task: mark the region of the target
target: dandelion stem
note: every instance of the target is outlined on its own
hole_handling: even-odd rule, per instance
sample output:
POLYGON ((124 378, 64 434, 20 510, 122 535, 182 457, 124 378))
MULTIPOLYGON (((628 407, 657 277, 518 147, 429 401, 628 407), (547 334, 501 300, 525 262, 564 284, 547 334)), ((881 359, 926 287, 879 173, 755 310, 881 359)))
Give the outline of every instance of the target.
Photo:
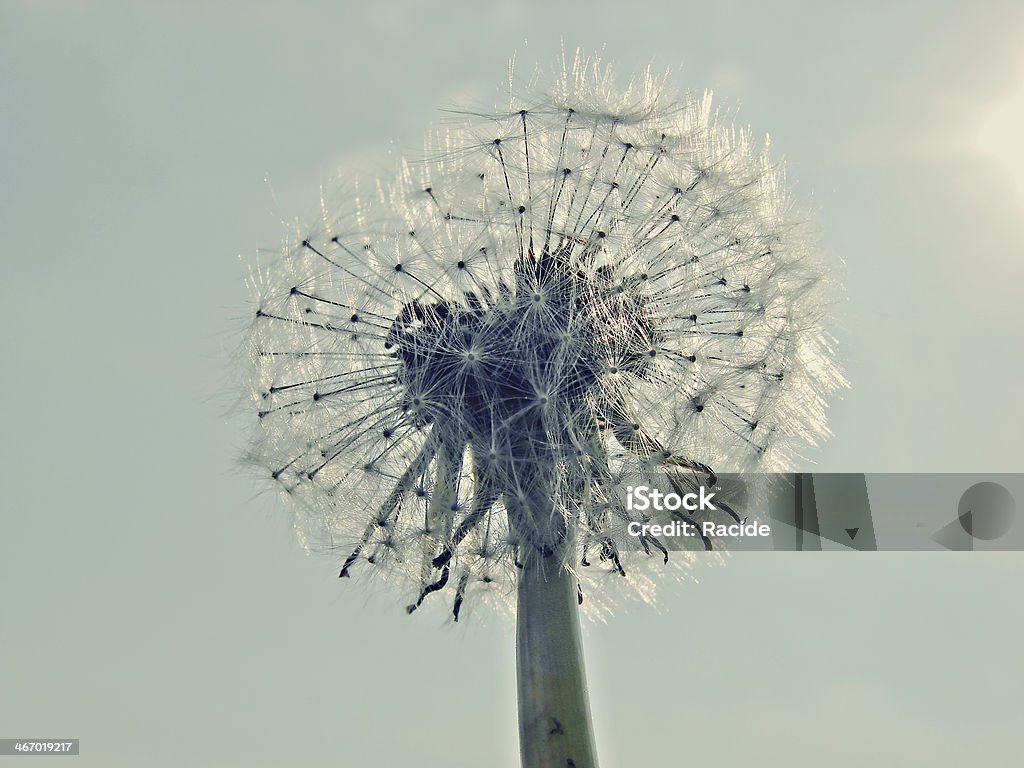
POLYGON ((591 725, 579 622, 576 578, 562 566, 562 559, 556 556, 544 557, 532 552, 521 571, 518 585, 517 640, 518 711, 522 768, 596 768, 597 764, 591 725))

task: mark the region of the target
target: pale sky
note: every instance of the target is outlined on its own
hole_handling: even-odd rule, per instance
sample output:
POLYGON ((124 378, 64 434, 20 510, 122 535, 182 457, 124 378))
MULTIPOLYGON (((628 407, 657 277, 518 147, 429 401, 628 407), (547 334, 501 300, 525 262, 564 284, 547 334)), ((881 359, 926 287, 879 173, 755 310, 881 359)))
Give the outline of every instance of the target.
MULTIPOLYGON (((277 767, 356 765, 514 768, 518 763, 512 626, 495 620, 450 627, 442 603, 408 617, 392 594, 336 579, 337 561, 301 551, 279 499, 240 465, 249 419, 240 399, 241 335, 250 314, 243 261, 278 248, 290 222, 315 216, 321 187, 342 167, 378 174, 392 166, 386 150, 415 151, 443 107, 493 107, 513 55, 519 72, 554 64, 561 44, 599 52, 625 76, 649 64, 672 68, 677 88, 707 89, 786 158, 794 190, 815 209, 819 238, 847 292, 835 326, 850 387, 831 407, 832 440, 808 453, 807 471, 1015 472, 1024 467, 1020 288, 1024 281, 1024 155, 1017 135, 1024 120, 1024 9, 1014 2, 590 2, 168 3, 9 0, 0 6, 0 229, 4 236, 0 310, 7 405, 0 440, 0 738, 80 738, 79 758, 36 758, 32 765, 277 767)), ((918 766, 1016 766, 1024 711, 1019 596, 1024 560, 1020 553, 837 553, 739 553, 723 567, 699 569, 700 583, 663 590, 657 608, 635 606, 583 631, 601 765, 918 766)))

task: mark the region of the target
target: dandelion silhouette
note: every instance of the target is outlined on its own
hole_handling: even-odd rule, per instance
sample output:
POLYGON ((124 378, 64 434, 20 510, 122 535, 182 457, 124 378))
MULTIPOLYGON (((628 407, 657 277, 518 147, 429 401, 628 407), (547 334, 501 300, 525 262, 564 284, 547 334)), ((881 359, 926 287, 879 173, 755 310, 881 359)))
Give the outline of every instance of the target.
POLYGON ((260 418, 255 457, 292 501, 306 542, 346 548, 340 576, 371 569, 407 590, 410 614, 434 593, 448 592, 454 620, 474 601, 504 602, 517 592, 520 725, 523 765, 593 765, 576 604, 609 591, 608 574, 648 595, 652 581, 633 565, 640 559, 670 560, 665 544, 651 537, 631 547, 626 526, 639 515, 626 509, 615 489, 627 473, 691 473, 713 479, 714 471, 785 468, 798 447, 825 435, 824 395, 842 383, 820 322, 824 304, 821 265, 790 209, 780 167, 742 131, 720 124, 707 96, 672 99, 649 73, 618 92, 608 69, 580 56, 543 96, 514 96, 506 112, 466 115, 463 124, 433 137, 423 161, 405 163, 398 177, 367 198, 346 197, 255 281, 259 304, 252 330, 253 391, 260 418))

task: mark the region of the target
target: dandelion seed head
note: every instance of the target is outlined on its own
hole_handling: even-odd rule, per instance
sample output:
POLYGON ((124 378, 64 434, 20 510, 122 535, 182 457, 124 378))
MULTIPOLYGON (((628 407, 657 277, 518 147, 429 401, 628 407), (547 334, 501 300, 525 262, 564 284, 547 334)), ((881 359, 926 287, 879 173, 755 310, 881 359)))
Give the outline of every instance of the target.
POLYGON ((591 610, 601 609, 607 581, 623 582, 646 599, 654 582, 631 565, 648 554, 629 551, 627 526, 637 513, 625 510, 614 489, 628 472, 780 470, 788 467, 800 447, 826 436, 825 395, 843 383, 821 322, 827 303, 823 266, 787 197, 781 167, 744 131, 719 122, 708 95, 672 98, 650 74, 617 91, 611 71, 581 56, 547 91, 513 95, 508 111, 475 116, 430 138, 423 160, 407 162, 371 196, 344 195, 313 231, 304 232, 256 282, 258 309, 251 328, 252 392, 259 413, 255 454, 295 507, 298 528, 310 546, 332 546, 346 553, 341 575, 370 570, 408 590, 410 611, 442 589, 452 596, 455 616, 478 597, 506 604, 518 565, 532 557, 559 557, 579 576, 591 610))

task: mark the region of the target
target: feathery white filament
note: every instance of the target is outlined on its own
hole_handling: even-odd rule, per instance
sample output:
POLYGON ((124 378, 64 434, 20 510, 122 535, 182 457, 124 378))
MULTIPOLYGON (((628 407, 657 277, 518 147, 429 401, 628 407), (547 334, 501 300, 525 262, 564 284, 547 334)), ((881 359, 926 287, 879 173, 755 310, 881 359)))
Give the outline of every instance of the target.
POLYGON ((718 123, 708 96, 671 101, 649 75, 617 94, 609 71, 580 58, 544 96, 516 96, 505 113, 475 116, 431 140, 424 162, 409 164, 371 200, 348 199, 261 277, 250 345, 254 360, 253 393, 260 414, 256 457, 296 505, 300 529, 311 543, 346 547, 343 573, 373 566, 410 589, 410 611, 434 591, 451 590, 456 619, 464 602, 482 595, 510 598, 517 564, 537 554, 563 553, 591 596, 603 596, 588 583, 615 572, 646 594, 652 582, 623 564, 645 554, 626 551, 626 525, 635 516, 618 501, 614 486, 625 473, 785 469, 795 447, 826 435, 824 395, 842 383, 821 325, 823 267, 790 212, 781 171, 748 135, 718 123))

